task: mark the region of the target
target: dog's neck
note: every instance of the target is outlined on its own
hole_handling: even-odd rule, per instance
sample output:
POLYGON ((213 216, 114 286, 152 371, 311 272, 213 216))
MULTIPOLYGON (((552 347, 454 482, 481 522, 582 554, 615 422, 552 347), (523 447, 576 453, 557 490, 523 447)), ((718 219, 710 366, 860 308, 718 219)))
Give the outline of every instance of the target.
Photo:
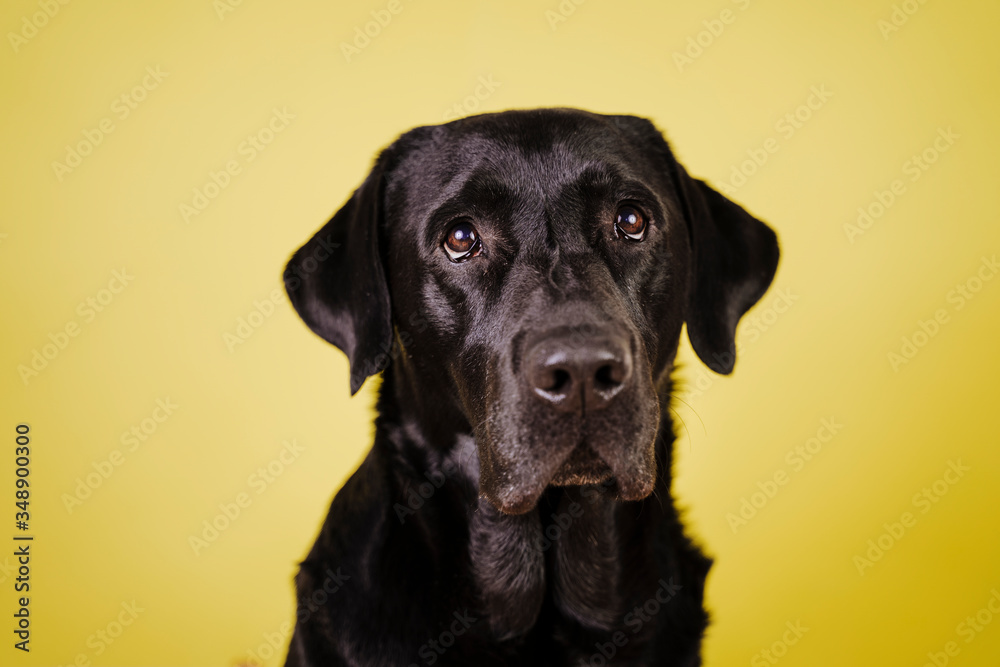
MULTIPOLYGON (((620 627, 628 598, 635 596, 627 588, 656 582, 651 524, 662 508, 654 496, 641 502, 623 503, 616 500, 608 486, 549 488, 534 509, 522 515, 503 514, 478 493, 479 462, 474 438, 468 433, 433 434, 426 432, 427 415, 402 413, 399 406, 435 405, 425 397, 423 401, 400 400, 398 381, 390 369, 385 373, 380 400, 378 429, 387 431, 396 455, 421 483, 428 473, 456 487, 462 506, 454 508, 457 516, 469 523, 468 551, 483 612, 488 619, 494 634, 500 640, 523 636, 533 628, 547 598, 562 615, 593 631, 609 631, 620 627), (648 573, 625 573, 622 558, 625 543, 648 573)), ((669 414, 665 408, 660 431, 670 436, 657 438, 658 479, 655 495, 669 494, 670 450, 673 440, 669 414)), ((432 534, 435 527, 427 524, 425 533, 432 534)), ((455 418, 440 421, 451 424, 455 418)))
POLYGON ((620 590, 622 564, 619 555, 619 527, 615 519, 615 501, 595 488, 582 489, 578 487, 565 489, 553 494, 554 503, 546 503, 523 515, 503 515, 484 499, 480 499, 471 522, 470 553, 476 578, 495 634, 502 639, 526 634, 536 622, 547 592, 555 606, 562 614, 588 628, 601 631, 612 630, 623 614, 620 590))

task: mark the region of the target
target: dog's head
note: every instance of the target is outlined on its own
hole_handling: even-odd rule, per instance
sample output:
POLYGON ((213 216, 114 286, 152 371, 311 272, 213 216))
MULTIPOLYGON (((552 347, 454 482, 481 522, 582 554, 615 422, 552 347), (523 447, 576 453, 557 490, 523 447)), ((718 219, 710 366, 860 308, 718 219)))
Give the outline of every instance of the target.
POLYGON ((344 351, 351 362, 351 392, 393 360, 396 387, 440 430, 442 422, 474 436, 480 460, 479 491, 503 513, 528 512, 549 485, 608 483, 624 501, 650 495, 656 479, 655 442, 683 322, 698 357, 716 372, 729 374, 735 361, 735 330, 739 319, 767 290, 778 264, 778 240, 768 227, 683 169, 656 128, 647 120, 630 116, 605 116, 563 108, 482 115, 406 133, 380 155, 369 177, 327 224, 293 256, 285 272, 286 288, 297 311, 314 332, 344 351))

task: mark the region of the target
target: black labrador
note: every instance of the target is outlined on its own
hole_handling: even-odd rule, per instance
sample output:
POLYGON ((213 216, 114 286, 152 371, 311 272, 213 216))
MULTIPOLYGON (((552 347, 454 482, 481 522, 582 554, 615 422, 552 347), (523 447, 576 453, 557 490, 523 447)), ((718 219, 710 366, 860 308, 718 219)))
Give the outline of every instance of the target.
POLYGON ((698 665, 706 618, 702 591, 710 562, 684 534, 671 494, 673 427, 669 412, 672 371, 683 323, 696 353, 715 372, 729 374, 735 362, 735 331, 739 318, 766 292, 776 270, 780 251, 774 231, 683 169, 654 125, 639 117, 600 115, 572 109, 540 109, 487 114, 408 131, 381 153, 366 180, 325 226, 292 257, 283 276, 292 304, 310 329, 348 355, 353 394, 369 376, 382 371, 373 449, 335 498, 317 540, 296 577, 298 613, 286 665, 498 665, 698 665))

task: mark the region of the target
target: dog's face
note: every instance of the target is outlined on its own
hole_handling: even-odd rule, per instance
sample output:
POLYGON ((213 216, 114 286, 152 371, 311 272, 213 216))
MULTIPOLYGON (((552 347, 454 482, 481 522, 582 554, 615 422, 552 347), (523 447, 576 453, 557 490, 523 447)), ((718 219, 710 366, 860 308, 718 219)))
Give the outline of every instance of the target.
POLYGON ((602 116, 574 110, 556 109, 489 114, 408 132, 382 154, 366 182, 324 228, 292 258, 284 278, 294 306, 312 329, 347 353, 352 366, 352 392, 394 356, 396 382, 429 421, 445 422, 473 436, 479 453, 479 491, 503 513, 530 511, 547 486, 607 483, 622 500, 639 500, 652 492, 656 479, 655 443, 680 332, 685 320, 695 351, 716 372, 730 373, 735 359, 734 332, 739 318, 768 288, 778 261, 777 240, 770 229, 678 166, 661 134, 647 121, 629 116, 602 116))

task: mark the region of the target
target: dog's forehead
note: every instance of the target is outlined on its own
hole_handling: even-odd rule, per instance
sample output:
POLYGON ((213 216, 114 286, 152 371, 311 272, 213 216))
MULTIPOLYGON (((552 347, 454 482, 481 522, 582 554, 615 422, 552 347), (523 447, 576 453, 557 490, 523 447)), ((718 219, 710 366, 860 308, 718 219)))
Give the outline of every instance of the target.
POLYGON ((596 155, 589 155, 566 141, 554 141, 542 147, 525 140, 517 143, 505 142, 479 135, 456 138, 437 148, 438 157, 445 156, 446 160, 431 160, 436 166, 425 172, 443 200, 455 195, 473 178, 485 179, 506 187, 511 191, 528 195, 544 196, 553 193, 579 178, 582 173, 608 161, 596 155))
POLYGON ((556 115, 552 116, 489 114, 454 124, 425 128, 424 137, 407 152, 389 179, 391 186, 401 186, 406 190, 408 207, 417 219, 426 218, 427 214, 456 196, 473 179, 487 180, 520 195, 543 200, 556 194, 569 184, 578 182, 583 174, 598 172, 636 178, 642 167, 642 157, 612 123, 599 116, 556 115))

